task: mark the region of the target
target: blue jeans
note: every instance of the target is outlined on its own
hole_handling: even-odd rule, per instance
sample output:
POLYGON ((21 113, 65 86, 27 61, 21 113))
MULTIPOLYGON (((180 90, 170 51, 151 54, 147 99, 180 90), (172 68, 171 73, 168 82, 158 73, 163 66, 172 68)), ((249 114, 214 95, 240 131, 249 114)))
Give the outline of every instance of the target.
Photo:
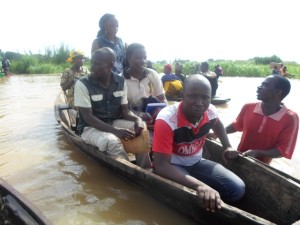
POLYGON ((239 177, 229 170, 224 167, 220 164, 206 159, 201 159, 200 161, 191 166, 178 166, 184 169, 192 176, 206 184, 217 191, 218 191, 222 199, 229 202, 236 201, 240 199, 244 196, 245 192, 245 185, 243 181, 239 177))

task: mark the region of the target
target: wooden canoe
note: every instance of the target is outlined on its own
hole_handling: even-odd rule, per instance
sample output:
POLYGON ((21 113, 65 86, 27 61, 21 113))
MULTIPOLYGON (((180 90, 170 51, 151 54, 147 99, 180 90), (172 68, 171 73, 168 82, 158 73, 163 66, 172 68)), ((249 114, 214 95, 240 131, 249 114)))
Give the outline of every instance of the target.
POLYGON ((300 198, 300 181, 283 173, 278 172, 270 167, 252 159, 241 156, 237 160, 229 161, 224 165, 221 154, 223 150, 218 142, 207 140, 206 147, 206 157, 221 163, 238 175, 244 180, 247 189, 246 194, 242 201, 235 205, 231 205, 223 203, 221 209, 214 213, 207 212, 199 201, 194 190, 181 185, 157 175, 151 171, 145 170, 137 166, 132 162, 120 159, 112 159, 98 150, 93 146, 84 143, 78 135, 72 130, 68 110, 63 93, 60 93, 57 97, 54 108, 56 120, 60 123, 67 138, 78 150, 100 163, 112 169, 119 175, 127 179, 131 182, 139 186, 154 197, 203 224, 216 224, 220 225, 225 224, 291 224, 300 219, 300 206, 299 202, 300 198))
POLYGON ((42 213, 39 209, 35 207, 32 203, 19 192, 6 182, 2 179, 0 179, 0 201, 1 205, 0 214, 0 224, 17 225, 52 225, 53 223, 48 220, 42 213))

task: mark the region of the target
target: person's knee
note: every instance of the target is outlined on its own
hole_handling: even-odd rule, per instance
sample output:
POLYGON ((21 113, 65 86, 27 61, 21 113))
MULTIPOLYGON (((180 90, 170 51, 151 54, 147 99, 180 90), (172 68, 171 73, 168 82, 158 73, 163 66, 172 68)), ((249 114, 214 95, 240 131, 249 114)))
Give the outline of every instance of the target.
POLYGON ((116 137, 115 139, 114 137, 112 141, 111 138, 108 142, 107 147, 107 152, 109 155, 118 156, 122 157, 123 158, 128 160, 128 157, 126 151, 125 151, 121 141, 120 139, 116 137))
POLYGON ((230 201, 237 201, 241 199, 245 194, 246 189, 245 184, 241 179, 237 179, 239 180, 235 180, 234 184, 233 184, 231 196, 227 199, 230 201))

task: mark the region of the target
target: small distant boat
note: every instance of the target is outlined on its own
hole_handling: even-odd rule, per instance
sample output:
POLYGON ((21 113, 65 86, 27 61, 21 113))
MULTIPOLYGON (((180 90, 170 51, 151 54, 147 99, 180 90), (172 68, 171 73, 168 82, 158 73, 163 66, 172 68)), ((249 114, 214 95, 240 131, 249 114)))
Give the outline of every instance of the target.
MULTIPOLYGON (((231 100, 230 98, 220 97, 221 96, 216 96, 211 99, 211 104, 216 105, 220 105, 225 104, 231 100)), ((181 98, 167 98, 167 100, 172 102, 173 100, 173 102, 177 101, 181 101, 183 99, 181 98)))
POLYGON ((48 220, 42 213, 39 209, 34 206, 31 202, 4 180, 0 179, 0 224, 17 225, 53 225, 53 223, 48 220))
POLYGON ((282 172, 251 158, 242 156, 235 160, 229 160, 225 164, 222 156, 223 150, 222 146, 215 141, 207 140, 205 146, 204 157, 220 163, 224 166, 238 175, 246 183, 246 193, 241 201, 232 205, 223 203, 222 208, 214 213, 207 212, 197 196, 195 191, 189 188, 162 177, 152 172, 137 166, 134 161, 129 161, 117 158, 117 159, 112 158, 100 151, 94 146, 86 144, 72 129, 72 123, 73 119, 70 118, 69 108, 65 101, 63 92, 58 94, 54 107, 55 117, 57 121, 61 126, 67 139, 73 144, 75 148, 94 160, 110 168, 119 175, 127 179, 140 187, 157 199, 176 209, 180 212, 188 216, 201 224, 206 225, 216 224, 221 225, 268 225, 275 224, 284 225, 291 224, 300 219, 300 181, 282 172))
POLYGON ((218 105, 225 104, 231 100, 230 98, 220 97, 221 96, 216 96, 211 99, 211 104, 216 105, 218 105))

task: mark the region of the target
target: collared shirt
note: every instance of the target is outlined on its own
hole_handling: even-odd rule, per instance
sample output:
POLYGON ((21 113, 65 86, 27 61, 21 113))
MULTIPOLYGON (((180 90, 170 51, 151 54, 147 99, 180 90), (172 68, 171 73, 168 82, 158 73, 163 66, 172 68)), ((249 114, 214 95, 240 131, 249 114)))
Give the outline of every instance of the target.
MULTIPOLYGON (((145 77, 141 81, 135 78, 131 77, 129 79, 125 79, 128 88, 128 92, 127 94, 129 105, 133 108, 141 108, 143 104, 143 98, 147 98, 150 96, 158 97, 165 94, 162 83, 158 74, 155 70, 147 68, 145 68, 145 77)), ((121 76, 124 76, 122 72, 121 76)))
MULTIPOLYGON (((264 115, 262 109, 261 102, 257 103, 251 103, 244 105, 240 113, 237 118, 232 124, 234 128, 238 131, 243 131, 242 136, 238 148, 239 151, 244 152, 250 149, 268 150, 276 148, 281 152, 282 156, 289 159, 292 157, 297 139, 299 124, 299 119, 297 114, 289 109, 284 105, 282 107, 279 111, 273 114, 268 116, 264 115)), ((270 163, 273 158, 265 157, 259 158, 259 160, 266 163, 270 163)))
POLYGON ((214 125, 218 120, 216 109, 213 105, 210 105, 208 109, 202 116, 198 124, 191 124, 186 118, 183 112, 182 107, 182 103, 183 102, 168 106, 162 109, 159 113, 155 122, 153 142, 152 148, 153 152, 157 152, 171 155, 171 163, 177 165, 190 166, 194 164, 200 160, 202 156, 202 151, 206 136, 214 125))

